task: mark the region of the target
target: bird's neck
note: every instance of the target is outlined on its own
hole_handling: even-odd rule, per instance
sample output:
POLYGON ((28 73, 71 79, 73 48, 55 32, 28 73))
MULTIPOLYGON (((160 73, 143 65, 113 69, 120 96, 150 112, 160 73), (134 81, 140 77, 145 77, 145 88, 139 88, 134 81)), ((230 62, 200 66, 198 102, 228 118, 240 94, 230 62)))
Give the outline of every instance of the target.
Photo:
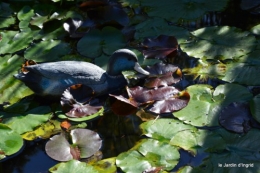
POLYGON ((107 77, 108 81, 107 79, 108 84, 108 88, 109 92, 113 92, 114 91, 122 88, 127 85, 127 81, 123 75, 121 74, 116 76, 107 74, 107 77))

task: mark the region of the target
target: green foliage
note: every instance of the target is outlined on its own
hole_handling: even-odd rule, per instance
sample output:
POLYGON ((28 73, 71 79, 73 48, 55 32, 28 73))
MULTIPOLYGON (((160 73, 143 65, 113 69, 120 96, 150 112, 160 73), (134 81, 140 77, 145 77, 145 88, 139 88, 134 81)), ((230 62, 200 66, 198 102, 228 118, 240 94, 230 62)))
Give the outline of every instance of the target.
POLYGON ((7 126, 7 125, 0 123, 0 133, 1 137, 0 146, 0 160, 4 159, 5 157, 13 154, 17 152, 22 148, 23 144, 23 140, 21 136, 16 132, 7 126))
POLYGON ((159 1, 141 0, 141 7, 142 5, 149 16, 153 17, 155 16, 160 17, 172 22, 176 22, 181 20, 188 21, 199 19, 204 14, 208 11, 219 11, 224 9, 227 4, 228 0, 212 0, 209 4, 207 0, 169 0, 159 1))

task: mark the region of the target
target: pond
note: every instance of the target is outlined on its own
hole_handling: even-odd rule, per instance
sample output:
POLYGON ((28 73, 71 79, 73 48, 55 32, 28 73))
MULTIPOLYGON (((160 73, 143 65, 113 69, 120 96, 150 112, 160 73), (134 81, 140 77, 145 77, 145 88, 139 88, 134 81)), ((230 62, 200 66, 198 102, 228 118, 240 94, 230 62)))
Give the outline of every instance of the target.
MULTIPOLYGON (((2 137, 0 144, 0 172, 20 173, 67 172, 73 171, 80 172, 195 172, 241 171, 259 172, 260 112, 260 83, 258 79, 260 70, 259 44, 260 26, 260 2, 251 0, 214 0, 210 3, 205 0, 198 2, 179 0, 168 0, 164 3, 146 0, 78 1, 69 0, 11 1, 7 0, 0 2, 0 79, 0 133, 2 137), (71 60, 90 62, 100 67, 93 66, 96 72, 111 68, 109 58, 114 56, 115 52, 125 47, 138 58, 138 62, 147 73, 141 74, 126 68, 132 61, 124 62, 123 79, 112 78, 110 84, 111 93, 100 96, 94 89, 79 82, 69 88, 57 99, 34 96, 32 91, 40 80, 34 83, 31 89, 12 76, 18 72, 23 75, 33 73, 29 70, 33 65, 48 62, 71 60), (128 83, 125 88, 125 77, 128 83)), ((55 67, 59 73, 46 75, 48 79, 74 68, 75 72, 69 74, 81 75, 81 71, 71 64, 55 67)), ((37 79, 37 75, 30 77, 37 79)), ((47 86, 48 80, 43 84, 47 86)))

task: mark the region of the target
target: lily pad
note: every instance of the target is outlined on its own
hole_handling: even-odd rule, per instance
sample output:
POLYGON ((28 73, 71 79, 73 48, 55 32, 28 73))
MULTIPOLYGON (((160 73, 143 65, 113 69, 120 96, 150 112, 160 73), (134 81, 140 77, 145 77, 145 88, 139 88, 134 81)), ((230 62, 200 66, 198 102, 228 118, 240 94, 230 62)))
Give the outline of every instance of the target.
POLYGON ((133 101, 135 100, 129 99, 128 99, 124 97, 121 95, 118 96, 116 95, 109 94, 110 97, 115 98, 113 102, 113 99, 110 100, 111 104, 111 109, 116 115, 120 115, 124 116, 132 114, 137 111, 137 102, 133 101))
POLYGON ((251 122, 250 124, 251 116, 248 105, 244 103, 236 103, 234 102, 229 105, 222 110, 219 117, 219 122, 225 129, 238 133, 244 133, 248 132, 251 128, 251 122))
POLYGON ((144 69, 150 73, 150 75, 149 77, 145 79, 145 83, 144 86, 148 88, 153 88, 161 86, 169 86, 178 82, 181 80, 182 74, 181 69, 180 71, 179 67, 170 64, 157 63, 152 66, 148 66, 144 68, 144 69))
POLYGON ((65 134, 56 135, 49 139, 51 140, 46 143, 45 149, 47 154, 52 158, 59 161, 68 161, 74 159, 86 158, 91 156, 99 150, 101 146, 102 142, 102 141, 97 133, 93 131, 86 129, 73 129, 75 130, 71 130, 70 134, 71 138, 71 143, 66 139, 65 134))
POLYGON ((160 141, 170 141, 172 137, 178 133, 178 132, 188 130, 192 131, 196 131, 197 129, 193 126, 186 124, 178 120, 163 118, 165 119, 159 119, 152 121, 148 121, 141 124, 140 127, 142 130, 143 135, 145 135, 151 138, 156 139, 160 141))
POLYGON ((214 172, 213 170, 225 169, 229 172, 233 171, 238 172, 259 172, 259 156, 260 158, 259 151, 259 130, 255 129, 250 130, 249 132, 243 135, 239 134, 230 133, 225 130, 221 129, 218 133, 220 134, 225 141, 225 148, 223 152, 213 153, 209 155, 209 156, 199 168, 201 172, 214 172))
POLYGON ((88 33, 83 37, 80 39, 77 45, 77 49, 80 54, 87 57, 91 58, 95 58, 99 56, 103 53, 110 55, 115 51, 118 49, 125 47, 126 43, 125 39, 122 33, 118 30, 112 27, 105 27, 101 30, 103 31, 97 30, 93 30, 88 33))
POLYGON ((161 167, 166 170, 170 170, 177 164, 180 157, 180 155, 177 148, 166 143, 161 142, 153 139, 146 139, 141 141, 138 145, 133 148, 136 150, 131 150, 127 152, 123 153, 122 153, 117 157, 116 162, 117 166, 118 166, 125 172, 133 173, 138 172, 142 172, 146 170, 148 170, 154 167, 161 167))
POLYGON ((38 32, 36 31, 27 31, 23 32, 11 31, 1 31, 0 34, 0 45, 1 49, 0 50, 0 54, 14 53, 14 52, 27 48, 32 41, 34 37, 34 35, 38 32))
POLYGON ((129 20, 127 15, 120 4, 114 1, 113 2, 105 1, 98 1, 100 2, 95 1, 91 0, 93 1, 83 2, 84 3, 80 4, 80 8, 84 11, 86 11, 88 16, 91 20, 95 21, 96 25, 104 25, 110 23, 116 23, 125 26, 128 24, 129 20))
POLYGON ((44 106, 40 106, 26 112, 22 114, 11 114, 11 113, 4 116, 3 123, 7 125, 7 126, 11 128, 16 132, 20 134, 22 134, 26 132, 31 131, 36 127, 50 119, 51 115, 50 113, 51 111, 49 107, 44 106))
POLYGON ((70 52, 70 49, 68 44, 59 40, 45 40, 39 43, 35 44, 34 44, 25 51, 25 58, 29 59, 34 60, 37 62, 40 62, 53 61, 57 60, 70 52))
POLYGON ((148 15, 152 17, 160 17, 172 22, 177 22, 182 20, 187 21, 192 21, 198 19, 203 16, 206 12, 211 11, 218 11, 223 10, 226 6, 228 1, 226 0, 212 0, 209 4, 207 0, 195 0, 197 1, 191 0, 167 0, 162 3, 162 2, 158 1, 154 1, 152 2, 148 0, 141 0, 141 6, 143 6, 148 15))
POLYGON ((1 100, 2 102, 7 101, 13 103, 24 97, 29 95, 33 93, 32 91, 21 82, 13 77, 13 76, 21 66, 23 62, 23 58, 17 55, 11 56, 12 55, 7 55, 3 57, 0 57, 1 58, 0 65, 0 79, 1 77, 0 90, 1 100))
POLYGON ((235 59, 250 52, 255 48, 255 44, 256 40, 254 36, 250 35, 250 33, 234 27, 224 26, 217 27, 217 26, 202 28, 192 32, 193 38, 192 40, 186 43, 180 44, 181 48, 185 52, 190 56, 198 58, 204 58, 208 60, 216 60, 214 61, 220 60, 235 59))
POLYGON ((8 3, 0 2, 0 12, 1 10, 0 19, 0 28, 3 28, 8 27, 13 24, 15 23, 15 19, 12 15, 13 11, 10 7, 10 5, 8 3))
POLYGON ((70 161, 57 164, 48 170, 52 173, 63 173, 80 172, 84 172, 99 173, 98 171, 94 169, 94 167, 83 162, 81 162, 77 160, 70 160, 70 161))
POLYGON ((166 20, 159 18, 155 18, 157 17, 149 19, 148 19, 136 25, 135 28, 136 29, 135 36, 136 39, 141 39, 149 37, 156 37, 163 34, 165 35, 172 36, 176 37, 179 43, 185 42, 190 35, 190 33, 184 28, 170 25, 166 20))
POLYGON ((23 140, 21 136, 16 132, 7 126, 8 125, 2 124, 0 122, 0 133, 1 137, 0 148, 0 160, 4 159, 7 156, 9 156, 17 152, 22 148, 23 144, 23 140))
POLYGON ((60 122, 56 120, 51 120, 41 125, 34 130, 32 131, 27 132, 23 134, 22 135, 23 139, 29 140, 31 141, 36 139, 37 138, 47 139, 51 137, 51 136, 60 132, 61 130, 60 122))
POLYGON ((242 102, 248 101, 252 98, 252 94, 244 87, 240 85, 234 84, 226 84, 224 85, 220 85, 216 88, 214 92, 211 90, 211 86, 205 85, 193 85, 188 87, 187 90, 190 95, 190 101, 188 105, 183 109, 179 111, 174 113, 174 116, 186 123, 198 126, 214 125, 218 125, 218 117, 220 112, 223 108, 229 104, 238 100, 242 102))
POLYGON ((259 107, 260 103, 260 94, 256 95, 250 102, 250 110, 252 114, 252 115, 256 121, 257 120, 260 124, 260 105, 259 107))
POLYGON ((227 65, 227 70, 225 76, 221 79, 223 80, 232 83, 236 83, 243 84, 251 86, 255 86, 260 85, 260 81, 255 79, 259 78, 258 77, 257 73, 258 75, 260 72, 260 66, 254 65, 250 65, 243 63, 232 63, 227 65))
POLYGON ((141 43, 142 45, 142 51, 145 58, 166 59, 169 58, 174 58, 177 54, 178 47, 178 43, 175 37, 174 36, 160 35, 158 37, 154 38, 145 38, 143 42, 141 43))

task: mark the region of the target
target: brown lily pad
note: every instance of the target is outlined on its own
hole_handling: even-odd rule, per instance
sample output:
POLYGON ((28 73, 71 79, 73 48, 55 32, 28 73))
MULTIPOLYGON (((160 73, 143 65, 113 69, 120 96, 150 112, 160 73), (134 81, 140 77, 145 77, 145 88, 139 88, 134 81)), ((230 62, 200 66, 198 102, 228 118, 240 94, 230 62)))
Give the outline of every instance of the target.
POLYGON ((177 55, 178 51, 178 44, 177 39, 173 36, 161 35, 155 38, 146 38, 142 43, 142 52, 145 58, 151 58, 160 59, 173 58, 177 55))

